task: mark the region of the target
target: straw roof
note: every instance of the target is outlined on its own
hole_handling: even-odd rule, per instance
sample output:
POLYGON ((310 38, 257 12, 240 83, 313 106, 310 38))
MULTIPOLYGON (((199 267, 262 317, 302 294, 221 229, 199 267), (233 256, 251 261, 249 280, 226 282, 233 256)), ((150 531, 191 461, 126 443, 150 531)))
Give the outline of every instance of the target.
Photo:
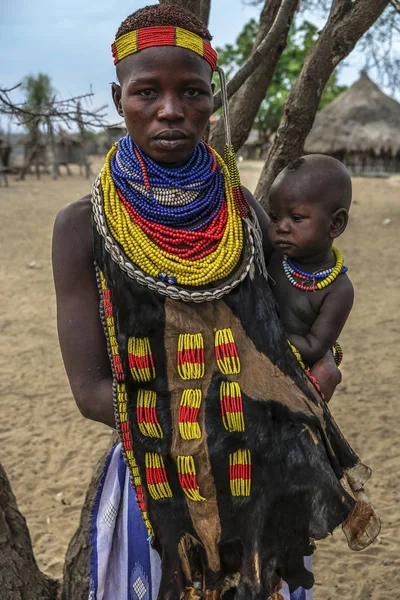
POLYGON ((306 141, 305 148, 305 153, 321 153, 325 154, 373 152, 377 156, 383 153, 388 153, 394 156, 400 151, 400 104, 383 93, 369 78, 364 71, 360 79, 317 114, 313 127, 306 141))

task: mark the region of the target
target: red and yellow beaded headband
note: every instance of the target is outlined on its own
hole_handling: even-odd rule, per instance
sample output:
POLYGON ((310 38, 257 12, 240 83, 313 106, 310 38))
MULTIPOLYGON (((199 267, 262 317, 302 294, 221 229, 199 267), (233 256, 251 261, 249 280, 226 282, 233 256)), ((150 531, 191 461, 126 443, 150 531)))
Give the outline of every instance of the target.
POLYGON ((124 58, 147 48, 158 46, 174 46, 188 49, 194 52, 206 60, 210 65, 214 72, 217 68, 218 55, 209 43, 197 35, 183 28, 170 26, 155 26, 143 28, 126 33, 115 40, 111 47, 115 65, 124 58))

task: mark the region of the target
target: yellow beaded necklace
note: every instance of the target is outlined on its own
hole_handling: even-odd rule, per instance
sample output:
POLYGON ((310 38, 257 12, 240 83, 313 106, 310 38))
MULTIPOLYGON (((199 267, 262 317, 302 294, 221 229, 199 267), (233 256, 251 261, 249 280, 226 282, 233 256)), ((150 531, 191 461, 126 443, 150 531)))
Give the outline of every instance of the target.
POLYGON ((117 150, 117 145, 114 145, 108 154, 101 175, 101 181, 105 216, 110 233, 122 248, 128 258, 142 270, 153 277, 157 277, 161 272, 170 273, 174 275, 178 284, 186 286, 202 286, 214 281, 218 281, 230 275, 238 264, 243 248, 243 226, 241 218, 236 209, 233 195, 232 186, 227 167, 222 158, 214 151, 219 166, 223 173, 225 184, 225 194, 228 216, 225 231, 216 250, 203 258, 192 261, 175 256, 160 248, 152 239, 148 237, 139 225, 133 221, 118 195, 117 189, 111 175, 111 158, 117 150))

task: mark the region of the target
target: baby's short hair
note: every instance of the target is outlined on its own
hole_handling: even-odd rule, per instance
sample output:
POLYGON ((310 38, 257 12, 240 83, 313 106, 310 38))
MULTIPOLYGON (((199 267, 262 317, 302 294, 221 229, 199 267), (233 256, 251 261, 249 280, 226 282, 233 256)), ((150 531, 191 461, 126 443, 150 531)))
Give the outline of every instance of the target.
POLYGON ((286 168, 291 171, 293 171, 297 170, 304 164, 305 160, 305 159, 301 157, 302 158, 297 158, 293 160, 289 161, 286 168))

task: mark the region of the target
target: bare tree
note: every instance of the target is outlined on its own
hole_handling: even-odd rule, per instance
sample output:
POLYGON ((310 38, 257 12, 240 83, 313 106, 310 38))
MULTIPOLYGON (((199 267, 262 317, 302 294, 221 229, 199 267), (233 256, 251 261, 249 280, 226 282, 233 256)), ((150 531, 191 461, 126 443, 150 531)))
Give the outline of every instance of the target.
POLYGON ((0 464, 0 587, 2 600, 36 600, 40 598, 44 600, 56 600, 57 584, 41 573, 37 565, 33 554, 32 545, 28 529, 24 518, 19 511, 6 474, 2 466, 0 464))
MULTIPOLYGON (((6 115, 19 124, 27 128, 31 133, 31 139, 30 150, 20 175, 21 180, 36 158, 40 142, 41 135, 45 132, 49 140, 53 158, 53 178, 57 178, 58 174, 57 154, 55 144, 55 133, 57 128, 64 126, 69 129, 75 126, 81 132, 105 126, 106 105, 94 108, 90 104, 94 94, 91 90, 87 93, 65 99, 59 99, 56 94, 46 97, 37 105, 27 102, 17 103, 12 97, 12 93, 23 84, 20 83, 10 88, 0 87, 0 114, 6 115)), ((83 162, 86 166, 86 174, 88 177, 90 173, 86 157, 83 162)))

